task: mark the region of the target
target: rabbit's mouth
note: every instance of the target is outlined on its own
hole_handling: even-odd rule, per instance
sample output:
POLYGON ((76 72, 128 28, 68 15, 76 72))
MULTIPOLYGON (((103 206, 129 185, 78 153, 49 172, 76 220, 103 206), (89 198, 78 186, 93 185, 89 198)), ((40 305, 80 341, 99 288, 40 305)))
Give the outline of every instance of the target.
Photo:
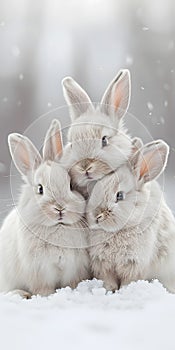
POLYGON ((89 180, 93 180, 93 177, 91 173, 90 175, 87 171, 85 174, 85 177, 89 180))
POLYGON ((66 226, 66 224, 62 221, 58 220, 57 225, 61 225, 66 226))

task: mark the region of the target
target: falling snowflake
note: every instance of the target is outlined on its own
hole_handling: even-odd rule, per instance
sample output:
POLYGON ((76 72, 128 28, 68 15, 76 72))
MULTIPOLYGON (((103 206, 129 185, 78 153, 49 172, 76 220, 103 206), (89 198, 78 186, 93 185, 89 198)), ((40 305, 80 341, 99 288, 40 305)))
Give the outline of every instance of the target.
POLYGON ((133 57, 130 55, 129 54, 126 58, 126 64, 128 65, 132 65, 133 63, 133 57))
POLYGON ((52 108, 52 105, 49 101, 47 105, 49 109, 51 106, 52 108))
POLYGON ((141 90, 144 90, 145 89, 142 85, 141 88, 141 90))
POLYGON ((19 99, 17 102, 17 106, 21 106, 22 103, 19 99))
POLYGON ((147 102, 147 106, 150 111, 154 110, 152 109, 154 108, 152 103, 151 102, 147 102))
POLYGON ((5 104, 8 100, 8 98, 6 97, 5 98, 4 96, 3 101, 5 104))
POLYGON ((21 72, 21 74, 19 74, 19 80, 21 80, 21 82, 24 78, 24 76, 21 72))
POLYGON ((149 28, 145 26, 143 27, 142 28, 143 31, 148 31, 149 29, 149 28))
POLYGON ((161 117, 160 120, 161 124, 165 124, 165 120, 164 117, 161 117))
POLYGON ((0 24, 1 27, 4 27, 5 26, 5 22, 3 21, 1 21, 0 24))
POLYGON ((167 107, 168 105, 168 101, 166 99, 164 102, 164 106, 167 107))

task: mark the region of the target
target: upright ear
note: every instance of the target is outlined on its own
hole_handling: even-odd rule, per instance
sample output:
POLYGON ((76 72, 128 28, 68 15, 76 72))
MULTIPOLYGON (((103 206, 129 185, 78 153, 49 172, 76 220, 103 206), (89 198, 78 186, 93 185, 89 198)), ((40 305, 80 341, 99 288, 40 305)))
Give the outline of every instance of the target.
POLYGON ((29 178, 34 170, 40 165, 42 160, 40 154, 30 140, 26 137, 16 133, 13 133, 8 136, 8 144, 12 159, 16 167, 21 174, 29 178))
POLYGON ((91 101, 89 97, 86 92, 82 89, 78 83, 74 81, 71 77, 67 77, 62 80, 63 91, 65 99, 69 107, 70 113, 72 120, 74 120, 84 113, 88 110, 92 110, 94 109, 91 101))
POLYGON ((51 124, 46 134, 44 142, 43 151, 43 159, 45 160, 49 160, 53 161, 62 154, 63 146, 62 139, 61 126, 58 120, 54 119, 51 123, 51 124))
POLYGON ((131 166, 139 181, 140 180, 141 180, 145 183, 154 179, 155 179, 162 173, 166 166, 169 152, 169 147, 165 142, 161 140, 157 140, 147 144, 141 148, 138 152, 136 152, 131 160, 131 166))
POLYGON ((107 115, 110 116, 114 116, 119 120, 122 118, 127 111, 129 105, 130 99, 130 84, 130 74, 129 70, 125 69, 122 70, 121 69, 115 78, 114 78, 107 88, 102 98, 101 103, 101 111, 107 115))
POLYGON ((141 139, 142 138, 136 137, 135 136, 132 140, 132 155, 136 152, 143 147, 143 143, 141 139))

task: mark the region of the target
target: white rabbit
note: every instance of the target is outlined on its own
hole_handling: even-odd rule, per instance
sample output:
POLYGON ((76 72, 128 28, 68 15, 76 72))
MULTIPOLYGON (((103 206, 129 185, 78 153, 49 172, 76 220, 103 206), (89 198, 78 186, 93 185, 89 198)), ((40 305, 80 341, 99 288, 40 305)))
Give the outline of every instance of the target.
POLYGON ((123 117, 127 111, 130 99, 130 75, 129 71, 125 69, 120 71, 111 83, 110 83, 103 96, 100 104, 95 108, 85 91, 70 77, 63 79, 63 90, 65 98, 69 106, 72 123, 68 133, 68 143, 63 154, 62 160, 64 164, 69 171, 71 176, 73 186, 78 188, 83 195, 87 196, 88 192, 88 185, 116 169, 127 160, 131 152, 131 140, 126 130, 123 126, 123 117))
POLYGON ((21 174, 25 183, 22 188, 20 197, 16 208, 12 210, 5 220, 0 231, 0 292, 6 292, 13 291, 18 293, 23 297, 29 298, 33 294, 48 295, 55 292, 57 288, 68 286, 75 287, 80 280, 89 278, 89 256, 85 248, 87 245, 86 241, 87 229, 83 217, 85 206, 85 202, 82 196, 78 193, 70 190, 70 179, 66 170, 53 160, 62 153, 62 142, 59 122, 54 119, 46 135, 43 150, 43 160, 39 153, 28 138, 18 134, 10 134, 8 139, 11 155, 14 163, 21 174))
POLYGON ((90 246, 89 250, 92 270, 94 277, 102 279, 107 290, 115 290, 126 284, 139 279, 144 279, 149 280, 157 278, 170 292, 175 292, 175 220, 170 210, 166 204, 160 186, 154 179, 160 175, 166 166, 169 148, 165 142, 158 140, 144 146, 133 155, 129 162, 122 166, 113 173, 108 175, 96 183, 88 202, 86 211, 88 223, 90 228, 90 246))

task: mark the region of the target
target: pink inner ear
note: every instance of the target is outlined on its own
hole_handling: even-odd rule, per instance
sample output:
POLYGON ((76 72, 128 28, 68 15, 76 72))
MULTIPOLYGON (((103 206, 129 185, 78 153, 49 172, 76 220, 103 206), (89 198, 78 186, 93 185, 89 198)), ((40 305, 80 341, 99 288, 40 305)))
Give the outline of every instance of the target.
POLYGON ((144 176, 145 174, 149 172, 149 169, 148 162, 144 159, 143 158, 140 170, 140 178, 144 176))
POLYGON ((154 156, 155 152, 153 151, 149 151, 148 153, 143 155, 142 158, 142 160, 140 170, 140 177, 144 176, 145 174, 149 174, 150 171, 154 166, 155 161, 154 156))
POLYGON ((25 166, 26 169, 29 169, 30 163, 29 154, 27 148, 26 150, 26 146, 23 146, 23 145, 19 143, 17 147, 17 152, 19 152, 19 158, 20 158, 22 162, 25 166))
POLYGON ((116 110, 120 107, 121 101, 123 97, 123 95, 121 90, 120 88, 118 92, 118 88, 115 94, 114 102, 115 110, 116 110))
POLYGON ((62 147, 61 136, 59 131, 58 130, 55 134, 55 141, 56 139, 55 146, 56 154, 60 154, 62 151, 62 147))

